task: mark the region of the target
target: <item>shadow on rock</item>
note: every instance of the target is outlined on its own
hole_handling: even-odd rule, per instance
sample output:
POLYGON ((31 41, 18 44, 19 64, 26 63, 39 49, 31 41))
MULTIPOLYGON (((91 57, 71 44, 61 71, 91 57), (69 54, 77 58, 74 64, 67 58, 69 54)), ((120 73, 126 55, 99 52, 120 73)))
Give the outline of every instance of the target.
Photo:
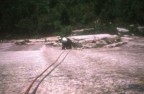
POLYGON ((144 92, 144 84, 132 84, 128 85, 128 88, 126 89, 131 90, 135 90, 140 92, 144 92))

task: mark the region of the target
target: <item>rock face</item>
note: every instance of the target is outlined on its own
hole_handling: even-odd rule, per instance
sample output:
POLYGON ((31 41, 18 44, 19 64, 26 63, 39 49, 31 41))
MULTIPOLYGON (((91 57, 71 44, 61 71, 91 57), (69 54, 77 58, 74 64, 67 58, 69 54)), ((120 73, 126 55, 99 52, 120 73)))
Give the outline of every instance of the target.
POLYGON ((116 27, 116 28, 118 32, 119 37, 120 36, 129 35, 130 31, 129 33, 130 30, 124 28, 116 27))
MULTIPOLYGON (((119 46, 124 44, 127 42, 122 42, 121 39, 122 38, 116 35, 104 34, 97 34, 93 35, 85 35, 73 36, 67 37, 72 40, 73 44, 74 42, 77 48, 94 48, 105 47, 107 48, 119 46)), ((51 41, 47 42, 48 45, 59 46, 61 45, 60 41, 58 41, 58 39, 54 41, 51 41)))
POLYGON ((72 34, 70 35, 75 36, 80 35, 84 33, 85 32, 89 32, 94 30, 94 28, 85 28, 85 29, 73 30, 72 29, 72 34))

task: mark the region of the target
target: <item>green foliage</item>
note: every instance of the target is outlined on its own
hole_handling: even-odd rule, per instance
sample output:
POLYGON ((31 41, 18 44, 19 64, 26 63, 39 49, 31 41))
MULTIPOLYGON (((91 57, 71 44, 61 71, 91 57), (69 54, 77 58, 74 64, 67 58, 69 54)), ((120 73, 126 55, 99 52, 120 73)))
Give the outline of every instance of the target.
POLYGON ((111 34, 116 34, 116 27, 115 29, 116 25, 111 22, 106 22, 108 23, 96 23, 95 26, 96 27, 94 27, 96 32, 94 33, 107 33, 107 32, 111 34))
POLYGON ((98 20, 102 21, 96 25, 98 26, 94 26, 96 30, 98 30, 101 32, 105 32, 105 28, 110 30, 106 32, 109 32, 115 30, 113 29, 115 25, 111 25, 107 23, 111 22, 118 23, 122 22, 138 24, 144 24, 144 1, 142 0, 90 0, 13 0, 1 0, 0 3, 0 36, 15 35, 23 34, 27 35, 44 34, 42 35, 49 34, 53 34, 51 33, 58 34, 59 32, 63 32, 61 35, 67 36, 70 33, 73 26, 79 27, 80 26, 86 26, 91 23, 93 23, 98 20))
POLYGON ((62 37, 65 37, 71 34, 72 28, 72 26, 62 26, 58 29, 60 30, 54 34, 57 35, 58 35, 62 37))

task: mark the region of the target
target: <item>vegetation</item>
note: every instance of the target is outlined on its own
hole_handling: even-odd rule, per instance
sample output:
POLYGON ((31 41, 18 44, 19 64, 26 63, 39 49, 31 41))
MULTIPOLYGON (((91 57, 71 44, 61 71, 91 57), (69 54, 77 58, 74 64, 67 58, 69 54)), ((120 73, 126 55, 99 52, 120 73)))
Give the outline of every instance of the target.
MULTIPOLYGON (((97 29, 102 29, 103 25, 107 24, 105 29, 109 29, 109 25, 113 30, 113 25, 114 27, 116 23, 123 23, 140 24, 144 24, 144 0, 91 0, 1 0, 0 3, 0 37, 3 38, 7 38, 17 36, 32 36, 47 35, 56 34, 65 35, 69 34, 72 29, 74 28, 83 27, 90 25, 92 26, 90 27, 94 27, 97 29), (113 23, 110 26, 109 23, 113 23)), ((110 30, 108 32, 112 30, 110 28, 110 30)))

